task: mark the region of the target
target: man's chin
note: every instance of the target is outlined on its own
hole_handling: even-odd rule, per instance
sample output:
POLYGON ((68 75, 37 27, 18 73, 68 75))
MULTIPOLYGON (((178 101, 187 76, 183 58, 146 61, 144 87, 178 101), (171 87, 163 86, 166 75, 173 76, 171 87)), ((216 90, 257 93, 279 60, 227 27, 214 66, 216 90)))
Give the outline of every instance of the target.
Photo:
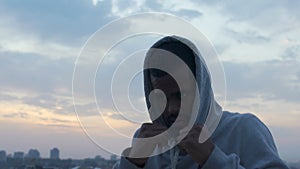
POLYGON ((174 121, 170 121, 169 123, 168 121, 168 125, 167 123, 168 127, 174 126, 174 128, 179 129, 179 130, 186 127, 188 123, 183 121, 176 121, 178 122, 174 121))

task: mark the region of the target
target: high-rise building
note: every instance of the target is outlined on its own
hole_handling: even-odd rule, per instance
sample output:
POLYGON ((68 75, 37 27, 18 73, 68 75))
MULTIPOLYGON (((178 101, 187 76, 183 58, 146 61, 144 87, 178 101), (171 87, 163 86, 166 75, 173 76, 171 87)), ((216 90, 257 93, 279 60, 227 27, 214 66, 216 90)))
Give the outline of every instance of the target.
POLYGON ((14 153, 13 157, 19 159, 23 159, 24 157, 24 152, 14 152, 14 153))
POLYGON ((0 153, 0 162, 5 162, 6 160, 6 152, 3 150, 1 150, 0 153))
POLYGON ((59 153, 60 153, 58 148, 52 148, 54 149, 50 150, 50 159, 59 159, 59 153))
POLYGON ((34 149, 30 149, 28 152, 27 156, 28 158, 39 159, 40 158, 40 154, 38 150, 34 149))
POLYGON ((115 154, 111 155, 110 160, 114 161, 117 160, 117 155, 113 155, 115 154))

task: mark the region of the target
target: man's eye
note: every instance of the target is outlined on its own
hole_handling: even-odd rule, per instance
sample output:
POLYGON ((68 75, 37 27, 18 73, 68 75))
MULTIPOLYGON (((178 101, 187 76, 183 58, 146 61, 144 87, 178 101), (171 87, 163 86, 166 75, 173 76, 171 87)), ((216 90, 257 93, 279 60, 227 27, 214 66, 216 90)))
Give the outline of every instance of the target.
POLYGON ((155 93, 155 98, 157 99, 161 99, 159 100, 165 99, 165 95, 164 94, 159 92, 160 93, 155 93))
POLYGON ((180 92, 176 93, 176 98, 179 99, 184 98, 188 95, 187 94, 186 92, 180 92))
POLYGON ((157 99, 161 100, 165 99, 164 95, 157 95, 156 97, 157 99))
POLYGON ((186 92, 181 92, 181 97, 184 98, 188 95, 187 94, 186 92))

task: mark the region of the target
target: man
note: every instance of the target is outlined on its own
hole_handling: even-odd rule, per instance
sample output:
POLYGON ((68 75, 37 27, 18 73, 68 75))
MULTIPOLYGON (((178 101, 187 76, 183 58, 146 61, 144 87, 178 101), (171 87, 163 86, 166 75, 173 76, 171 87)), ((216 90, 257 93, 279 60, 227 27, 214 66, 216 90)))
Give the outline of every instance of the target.
POLYGON ((248 114, 231 113, 226 111, 222 112, 221 108, 214 99, 209 72, 201 56, 195 46, 188 40, 180 37, 172 36, 168 36, 163 38, 154 44, 147 53, 144 66, 144 87, 147 104, 152 122, 143 124, 137 131, 134 136, 134 140, 131 147, 124 150, 123 155, 117 168, 122 169, 136 169, 140 168, 155 169, 174 168, 195 169, 199 168, 208 169, 241 169, 248 168, 252 169, 256 168, 263 169, 280 168, 284 169, 288 168, 279 157, 271 134, 265 125, 254 115, 248 114), (201 142, 199 139, 201 133, 209 137, 201 142), (213 131, 209 130, 213 124, 219 122, 216 129, 213 131), (209 126, 205 126, 207 118, 212 122, 209 126), (173 55, 181 59, 179 60, 173 57, 167 55, 173 55), (152 138, 151 142, 146 140, 152 138), (219 115, 220 121, 217 120, 219 115), (187 66, 188 70, 184 67, 187 66))

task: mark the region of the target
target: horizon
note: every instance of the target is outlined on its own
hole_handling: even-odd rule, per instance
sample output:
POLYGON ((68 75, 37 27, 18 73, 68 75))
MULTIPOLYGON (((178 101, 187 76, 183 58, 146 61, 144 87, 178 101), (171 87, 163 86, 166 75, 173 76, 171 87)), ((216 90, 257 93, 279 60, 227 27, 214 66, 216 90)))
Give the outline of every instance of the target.
MULTIPOLYGON (((30 148, 27 152, 25 151, 21 151, 17 150, 13 152, 8 152, 5 150, 0 150, 0 152, 4 151, 6 153, 6 157, 9 158, 15 158, 14 155, 14 153, 23 153, 23 158, 28 158, 28 154, 30 150, 37 150, 40 154, 39 158, 46 159, 51 159, 51 156, 50 151, 53 149, 50 149, 48 153, 49 153, 47 157, 47 155, 41 155, 40 151, 39 150, 34 148, 30 148)), ((98 155, 96 155, 92 157, 83 157, 79 158, 65 157, 61 157, 60 151, 58 148, 59 152, 59 158, 57 159, 64 160, 70 159, 74 160, 78 160, 91 158, 92 159, 98 157, 104 158, 104 159, 108 160, 113 156, 112 154, 109 156, 105 156, 105 157, 100 154, 98 155)))

